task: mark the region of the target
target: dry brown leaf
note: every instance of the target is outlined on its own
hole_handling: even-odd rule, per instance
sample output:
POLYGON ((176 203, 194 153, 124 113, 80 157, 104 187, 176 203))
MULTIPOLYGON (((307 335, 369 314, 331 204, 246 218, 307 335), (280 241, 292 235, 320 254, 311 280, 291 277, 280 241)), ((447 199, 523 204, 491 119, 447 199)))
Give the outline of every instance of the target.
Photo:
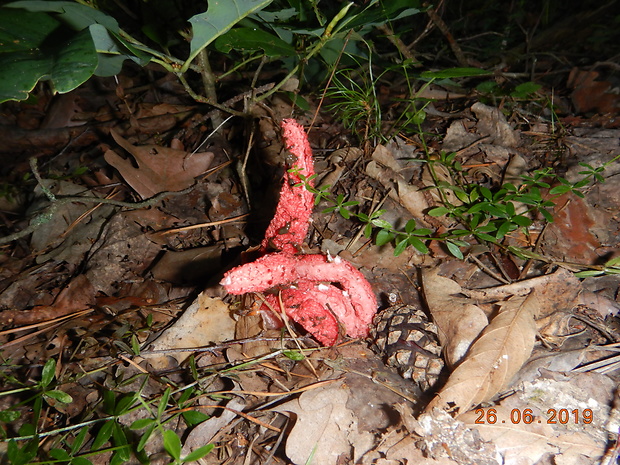
MULTIPOLYGON (((184 348, 190 349, 205 346, 215 342, 220 342, 234 338, 235 322, 231 316, 228 305, 220 299, 208 297, 202 292, 192 304, 175 323, 157 338, 150 347, 151 350, 160 350, 184 348)), ((170 365, 168 357, 172 357, 180 363, 193 352, 171 352, 170 355, 164 354, 156 354, 145 356, 154 368, 161 369, 170 365)))
POLYGON ((212 152, 205 152, 191 153, 181 150, 153 145, 134 146, 112 129, 111 134, 119 145, 133 156, 138 167, 134 167, 134 162, 130 159, 124 159, 112 150, 108 150, 104 156, 105 160, 120 172, 127 183, 143 198, 148 198, 165 191, 178 191, 193 185, 194 178, 205 172, 211 164, 214 156, 212 152))
POLYGON ((455 366, 465 354, 473 341, 477 338, 488 323, 486 315, 482 309, 471 303, 471 300, 459 297, 463 290, 459 284, 452 280, 438 275, 437 270, 424 270, 423 275, 423 290, 426 301, 434 321, 438 328, 438 333, 446 362, 450 366, 455 366))
POLYGON ((424 212, 429 206, 424 193, 409 183, 399 172, 402 168, 394 156, 391 150, 382 145, 378 145, 372 156, 373 160, 366 166, 366 173, 383 184, 387 189, 391 189, 390 193, 390 197, 404 206, 416 219, 420 219, 420 224, 423 224, 421 219, 425 217, 424 212))
POLYGON ((470 348, 466 357, 451 374, 446 384, 427 407, 427 412, 436 407, 450 410, 458 414, 466 413, 471 407, 490 400, 507 387, 513 377, 528 359, 534 346, 536 331, 534 316, 538 304, 535 290, 528 297, 513 297, 504 303, 500 311, 470 348))
POLYGON ((311 456, 313 464, 336 464, 341 456, 348 457, 353 452, 355 461, 374 446, 374 437, 371 433, 358 431, 358 420, 352 411, 346 406, 349 395, 348 389, 341 382, 303 392, 299 398, 285 403, 273 410, 281 412, 292 412, 298 417, 286 441, 286 453, 291 462, 297 465, 308 463, 311 456))

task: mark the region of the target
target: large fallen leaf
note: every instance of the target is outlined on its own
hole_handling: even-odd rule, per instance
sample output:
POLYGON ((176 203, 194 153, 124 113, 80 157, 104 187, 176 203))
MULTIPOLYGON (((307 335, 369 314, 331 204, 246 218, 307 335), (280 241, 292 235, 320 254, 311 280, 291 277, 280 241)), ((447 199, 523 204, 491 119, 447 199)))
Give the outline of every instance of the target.
POLYGON ((191 349, 201 347, 217 342, 232 339, 234 336, 235 322, 231 316, 228 306, 220 299, 208 297, 202 292, 192 304, 175 323, 158 337, 149 348, 153 351, 163 351, 163 353, 144 356, 155 369, 163 369, 170 365, 168 357, 172 357, 180 363, 192 353, 191 349), (186 348, 191 350, 184 352, 178 352, 170 349, 178 349, 186 348), (164 352, 170 350, 169 355, 164 352))
POLYGON ((538 303, 535 290, 528 297, 515 296, 504 302, 500 311, 470 348, 466 357, 451 374, 446 384, 430 403, 427 408, 427 412, 436 406, 460 414, 467 412, 471 407, 490 400, 509 385, 512 378, 528 359, 534 346, 536 329, 534 317, 538 303))
POLYGON ((111 132, 112 136, 119 145, 133 156, 137 165, 137 169, 131 159, 125 159, 112 150, 108 150, 103 157, 111 165, 118 170, 128 184, 144 199, 148 198, 165 191, 180 191, 194 184, 194 178, 205 172, 211 164, 215 155, 211 152, 205 152, 191 153, 181 150, 153 145, 134 146, 112 129, 111 132))
POLYGON ((298 417, 286 441, 286 455, 296 465, 300 465, 308 463, 321 464, 332 464, 339 463, 339 457, 350 459, 352 451, 356 462, 358 458, 372 447, 374 442, 374 437, 370 432, 358 432, 358 420, 352 411, 346 406, 349 396, 349 390, 341 383, 333 383, 327 386, 304 392, 299 398, 285 403, 274 410, 281 412, 292 412, 298 417))
POLYGON ((438 334, 446 362, 450 366, 455 366, 466 353, 473 341, 477 338, 488 323, 487 317, 484 311, 472 303, 472 300, 461 297, 463 290, 459 284, 452 280, 438 275, 436 270, 424 270, 423 275, 423 290, 428 308, 438 329, 438 334))

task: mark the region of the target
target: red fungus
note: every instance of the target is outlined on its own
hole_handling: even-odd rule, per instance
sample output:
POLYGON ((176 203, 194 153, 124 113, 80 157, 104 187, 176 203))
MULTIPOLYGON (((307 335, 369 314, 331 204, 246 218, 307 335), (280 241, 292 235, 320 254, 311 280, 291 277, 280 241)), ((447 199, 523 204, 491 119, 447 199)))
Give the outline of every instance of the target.
POLYGON ((303 185, 302 175, 311 186, 313 181, 307 179, 314 174, 312 152, 307 137, 302 126, 292 119, 285 119, 282 123, 284 141, 287 149, 296 160, 292 172, 286 171, 279 200, 274 217, 267 228, 264 239, 261 245, 263 252, 272 249, 292 253, 296 252, 299 245, 303 243, 307 234, 315 196, 303 185))
POLYGON ((268 228, 261 247, 264 252, 272 248, 280 252, 270 253, 250 263, 234 268, 226 273, 221 283, 231 295, 266 291, 276 287, 281 288, 279 297, 274 294, 266 295, 267 303, 276 310, 280 310, 280 303, 288 316, 303 327, 324 345, 333 345, 338 341, 342 332, 352 337, 362 337, 368 334, 369 325, 377 309, 376 299, 369 283, 360 272, 349 263, 339 257, 332 258, 317 254, 296 255, 307 233, 313 205, 313 196, 303 184, 300 174, 307 178, 314 173, 310 146, 303 128, 293 120, 284 120, 282 124, 286 146, 296 159, 295 170, 286 173, 275 215, 268 228))

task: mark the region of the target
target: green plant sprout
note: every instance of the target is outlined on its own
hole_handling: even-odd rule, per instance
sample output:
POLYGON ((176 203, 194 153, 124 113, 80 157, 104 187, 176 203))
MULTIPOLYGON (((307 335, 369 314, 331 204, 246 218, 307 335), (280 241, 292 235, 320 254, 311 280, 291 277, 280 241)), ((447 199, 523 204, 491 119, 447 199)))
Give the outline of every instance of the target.
MULTIPOLYGON (((319 189, 311 186, 309 181, 317 175, 306 178, 298 172, 303 185, 314 194, 316 206, 323 201, 331 204, 322 213, 338 212, 344 219, 357 218, 364 226, 364 236, 373 237, 377 246, 394 243, 394 255, 398 256, 411 245, 421 253, 428 253, 428 248, 424 242, 431 240, 442 242, 454 257, 464 259, 463 249, 471 245, 465 238, 472 238, 483 244, 490 243, 500 245, 506 235, 520 228, 527 235, 527 229, 534 221, 530 218, 540 214, 546 222, 554 221, 552 210, 555 205, 554 200, 567 192, 583 198, 583 189, 596 182, 605 182, 601 173, 620 158, 620 154, 597 168, 585 163, 579 163, 585 169, 578 173, 584 177, 573 183, 554 173, 551 168, 535 170, 531 176, 521 176, 522 184, 518 187, 511 183, 505 183, 495 190, 476 184, 465 184, 457 180, 463 179, 463 168, 456 159, 456 153, 441 153, 438 160, 421 160, 428 164, 435 185, 429 188, 438 190, 442 205, 428 210, 427 215, 435 217, 448 217, 457 221, 459 226, 439 235, 427 228, 416 228, 415 219, 408 220, 403 230, 398 230, 389 222, 380 217, 387 211, 383 209, 368 214, 357 212, 354 208, 359 206, 359 202, 346 199, 343 193, 335 196, 329 192, 330 186, 323 186, 319 189), (452 184, 439 179, 434 169, 437 164, 445 168, 456 181, 452 184), (460 203, 451 203, 448 199, 447 192, 453 193, 460 203), (517 212, 517 204, 525 205, 525 211, 517 212), (548 197, 544 196, 541 189, 548 189, 548 197), (559 184, 551 188, 553 181, 559 184)), ((615 259, 600 267, 582 273, 578 276, 594 276, 620 273, 620 259, 615 259)), ((508 247, 517 256, 530 257, 516 247, 508 247)))

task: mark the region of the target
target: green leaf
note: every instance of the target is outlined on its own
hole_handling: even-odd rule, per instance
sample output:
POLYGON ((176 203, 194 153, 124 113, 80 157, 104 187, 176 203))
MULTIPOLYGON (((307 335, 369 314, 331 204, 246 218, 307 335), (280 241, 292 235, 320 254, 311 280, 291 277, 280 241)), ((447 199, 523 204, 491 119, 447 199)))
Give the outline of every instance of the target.
POLYGON ((430 252, 429 251, 426 245, 420 240, 414 237, 409 237, 407 240, 410 245, 417 249, 420 253, 424 254, 428 254, 430 252))
POLYGON ((411 235, 420 236, 428 236, 432 235, 433 231, 427 228, 421 228, 416 230, 415 230, 410 233, 411 235))
POLYGON ((18 411, 12 410, 2 410, 4 411, 0 411, 0 421, 6 423, 8 423, 16 420, 20 418, 20 414, 18 411))
POLYGON ((57 448, 52 448, 49 453, 52 458, 62 461, 70 461, 71 457, 70 456, 65 450, 57 448))
POLYGON ((464 258, 463 254, 459 247, 454 243, 451 241, 447 241, 446 243, 446 247, 447 247, 449 252, 455 257, 460 259, 464 258))
POLYGON ((125 432, 122 426, 119 423, 115 422, 113 424, 112 436, 116 447, 121 446, 127 446, 118 448, 116 454, 121 459, 128 461, 131 455, 131 449, 128 445, 129 443, 125 432))
POLYGON ((126 394, 119 400, 114 409, 114 415, 119 416, 123 415, 128 412, 133 405, 136 401, 137 395, 134 391, 126 394))
POLYGON ((71 465, 93 465, 93 463, 89 460, 83 457, 75 457, 71 459, 71 465))
POLYGON ((620 256, 608 260, 605 264, 605 267, 614 267, 620 265, 620 256))
POLYGON ((415 230, 416 223, 415 219, 411 219, 406 223, 405 228, 405 232, 410 233, 415 230))
POLYGON ((213 0, 209 2, 207 12, 193 16, 189 21, 193 29, 193 36, 190 45, 190 54, 188 59, 182 68, 180 72, 186 72, 192 62, 199 52, 220 36, 227 32, 237 23, 250 14, 257 12, 264 8, 272 2, 272 0, 213 0))
POLYGON ((452 68, 446 69, 439 71, 425 71, 420 74, 423 79, 440 79, 453 78, 466 77, 487 75, 491 75, 493 73, 484 69, 474 68, 470 68, 465 67, 461 68, 452 68))
POLYGON ((571 191, 571 186, 565 185, 559 185, 550 189, 549 193, 552 195, 559 195, 571 191))
POLYGON ((168 405, 169 400, 171 393, 171 389, 169 386, 164 392, 159 402, 157 416, 158 414, 157 418, 162 418, 162 417, 165 412, 168 405))
POLYGON ((208 444, 193 451, 189 454, 183 458, 183 462, 189 462, 196 461, 202 458, 208 454, 215 447, 214 444, 208 444))
MULTIPOLYGON (((3 8, 0 17, 0 39, 12 42, 21 41, 32 45, 31 48, 9 53, 0 53, 0 102, 11 100, 24 100, 39 80, 51 80, 56 91, 63 93, 73 90, 92 76, 97 66, 98 58, 89 30, 84 30, 76 34, 72 31, 61 28, 56 31, 55 26, 42 20, 43 13, 28 13, 23 11, 17 14, 29 16, 40 29, 35 31, 26 28, 26 32, 20 33, 7 29, 5 12, 9 12, 9 16, 14 16, 10 9, 3 8), (24 38, 23 33, 32 33, 30 37, 24 38)), ((0 52, 5 52, 4 48, 0 52)))
POLYGON ((210 416, 202 412, 194 410, 185 411, 181 414, 188 426, 194 426, 199 424, 209 419, 210 416))
POLYGON ((142 419, 139 419, 134 421, 129 427, 132 430, 138 430, 143 429, 155 423, 155 420, 151 418, 146 418, 142 419))
POLYGON ((37 454, 38 446, 38 442, 35 441, 26 443, 21 449, 18 447, 17 443, 14 439, 10 439, 8 443, 7 448, 7 456, 11 464, 12 465, 25 465, 29 463, 37 454))
POLYGON ((55 376, 56 360, 51 358, 46 361, 43 368, 42 373, 41 386, 46 387, 52 382, 55 376))
POLYGON ((292 360, 296 361, 300 361, 305 359, 305 356, 300 351, 296 350, 285 350, 287 351, 283 351, 283 355, 292 360))
POLYGON ((60 390, 52 390, 50 391, 46 391, 44 394, 45 396, 57 401, 65 404, 69 404, 73 402, 73 398, 68 394, 60 390))
POLYGON ((364 231, 364 236, 366 237, 370 237, 372 234, 372 225, 373 224, 369 223, 365 226, 364 231))
POLYGON ((408 244, 408 243, 407 239, 404 239, 402 240, 396 244, 396 246, 394 250, 394 256, 398 256, 407 248, 408 244))
POLYGON ((483 186, 481 186, 480 189, 481 194, 488 200, 492 200, 493 196, 492 192, 487 188, 483 186))
POLYGON ((553 223, 553 216, 549 211, 544 208, 540 208, 540 212, 547 221, 551 223, 552 221, 553 223))
POLYGON ((536 93, 542 86, 538 84, 531 82, 524 82, 526 83, 519 84, 510 95, 514 98, 524 99, 536 93))
POLYGON ((104 444, 108 442, 112 435, 113 430, 115 422, 112 420, 108 420, 102 425, 95 438, 91 447, 91 450, 97 450, 101 448, 104 444))
POLYGON ((350 219, 351 215, 350 211, 343 207, 342 206, 339 210, 340 215, 345 219, 350 219))
POLYGON ((172 458, 176 460, 180 460, 181 456, 181 451, 182 447, 180 439, 174 431, 169 430, 165 430, 163 434, 163 440, 165 449, 172 458))
POLYGON ((575 273, 575 276, 579 278, 583 278, 587 277, 598 276, 604 275, 604 271, 592 270, 587 270, 589 271, 584 271, 575 273))
POLYGON ((152 435, 155 429, 158 425, 154 422, 148 427, 147 428, 140 438, 140 439, 135 449, 139 452, 143 450, 144 450, 145 446, 149 439, 152 435))
POLYGON ((120 33, 117 21, 112 17, 92 7, 71 1, 28 0, 8 3, 5 7, 18 8, 33 12, 55 13, 55 17, 76 31, 80 31, 87 28, 93 24, 99 24, 116 33, 120 33))
POLYGON ((260 29, 248 28, 234 28, 225 34, 217 38, 214 44, 217 50, 223 53, 228 53, 233 49, 240 51, 251 51, 262 50, 269 57, 278 57, 283 56, 288 57, 297 55, 295 48, 275 35, 260 29))
POLYGON ((392 229, 392 224, 387 221, 378 218, 376 219, 371 220, 371 223, 375 226, 380 228, 389 230, 392 229))
POLYGON ((432 209, 427 213, 429 216, 436 217, 447 215, 451 211, 448 208, 444 207, 437 207, 432 209))
POLYGON ((78 453, 84 443, 87 434, 89 433, 88 428, 84 427, 82 427, 80 431, 76 437, 71 445, 71 451, 72 455, 74 455, 78 453))
POLYGON ((490 242, 494 243, 497 242, 496 238, 485 233, 474 232, 474 235, 480 239, 484 241, 490 242))
POLYGON ((381 246, 386 244, 390 242, 394 239, 394 235, 388 231, 384 230, 380 230, 377 234, 376 239, 376 244, 377 246, 381 246))
POLYGON ((518 225, 522 227, 528 227, 532 224, 532 220, 528 218, 521 215, 514 215, 516 216, 512 216, 511 221, 518 225))

